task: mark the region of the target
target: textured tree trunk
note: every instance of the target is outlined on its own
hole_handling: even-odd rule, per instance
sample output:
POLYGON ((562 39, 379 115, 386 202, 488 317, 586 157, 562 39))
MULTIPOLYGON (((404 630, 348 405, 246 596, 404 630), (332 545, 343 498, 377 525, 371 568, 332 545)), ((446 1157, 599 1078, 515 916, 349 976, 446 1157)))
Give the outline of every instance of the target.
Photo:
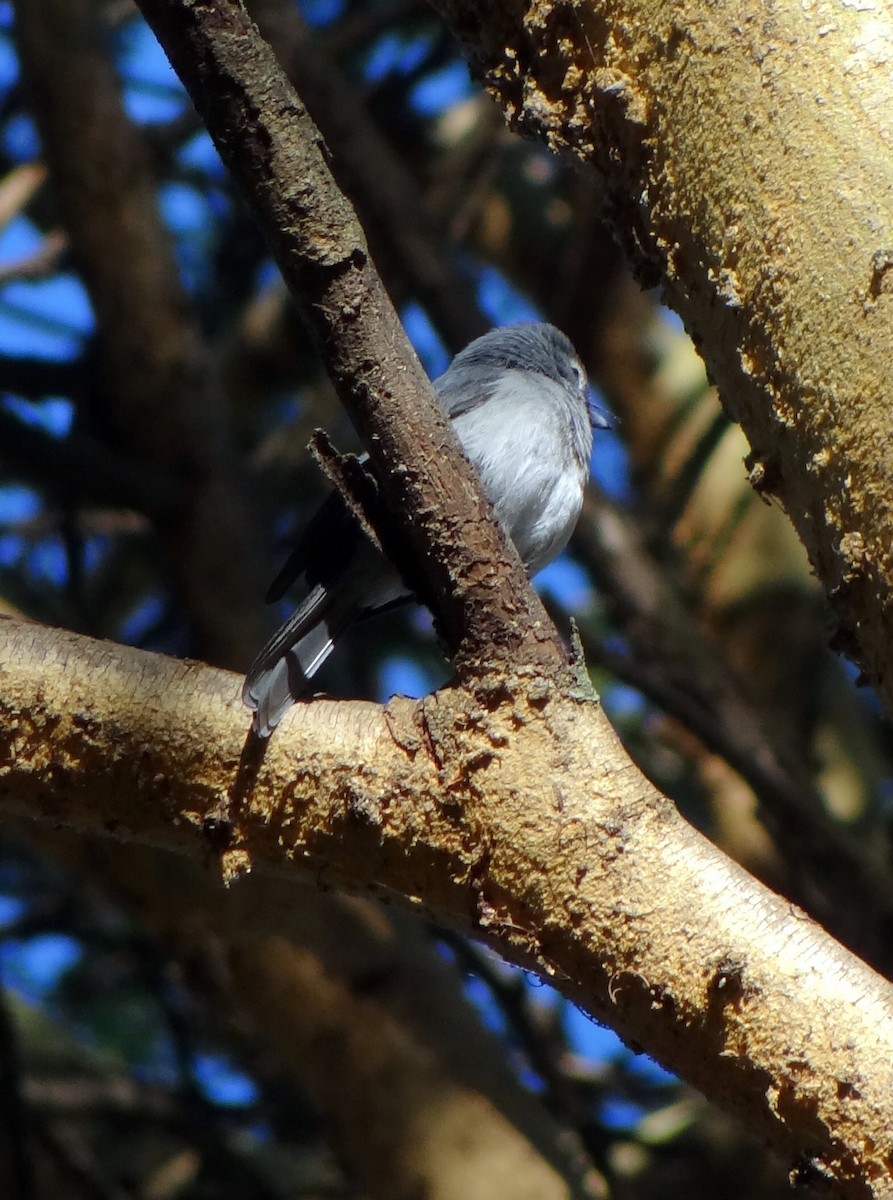
POLYGON ((792 1, 680 5, 671 1, 564 4, 538 0, 482 6, 467 0, 434 0, 465 45, 473 68, 501 104, 512 126, 597 168, 605 177, 612 221, 645 285, 659 285, 698 345, 727 408, 749 437, 751 480, 762 494, 779 498, 802 539, 839 619, 836 645, 854 658, 893 712, 893 439, 890 435, 893 364, 893 106, 890 102, 893 16, 889 5, 850 6, 792 1))

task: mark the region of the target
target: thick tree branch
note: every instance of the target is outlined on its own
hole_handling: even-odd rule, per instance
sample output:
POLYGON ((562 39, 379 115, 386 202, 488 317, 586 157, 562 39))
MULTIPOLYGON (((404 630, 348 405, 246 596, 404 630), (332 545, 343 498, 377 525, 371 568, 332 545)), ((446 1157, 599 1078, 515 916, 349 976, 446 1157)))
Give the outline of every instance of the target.
POLYGON ((425 307, 442 336, 455 353, 490 327, 481 311, 470 275, 462 272, 427 208, 426 199, 411 171, 402 162, 338 64, 326 56, 319 37, 309 32, 291 0, 250 0, 250 13, 298 88, 331 153, 331 167, 339 183, 355 205, 379 270, 391 289, 395 280, 409 282, 411 294, 425 307))
MULTIPOLYGON (((686 825, 627 761, 597 706, 532 679, 524 689, 450 689, 417 704, 301 706, 258 762, 242 746, 244 723, 232 677, 6 621, 0 668, 0 806, 188 851, 220 849, 230 875, 253 863, 282 869, 296 861, 325 881, 362 890, 395 892, 450 924, 489 940, 504 953, 556 980, 570 996, 740 1115, 794 1161, 838 1179, 842 1195, 890 1195, 891 996, 887 986, 802 916, 739 872, 686 825)), ((427 559, 449 638, 471 658, 510 661, 522 649, 535 668, 560 671, 562 660, 519 569, 486 520, 471 476, 449 445, 417 365, 404 358, 400 330, 381 293, 350 215, 332 197, 315 133, 238 7, 143 0, 213 126, 225 155, 249 186, 283 268, 310 295, 312 320, 417 552, 427 559)))
POLYGON ((646 283, 663 282, 667 300, 684 318, 731 413, 743 426, 753 447, 752 480, 760 490, 780 497, 842 622, 839 644, 858 660, 893 712, 893 441, 889 436, 893 319, 893 107, 888 103, 893 14, 888 6, 834 6, 833 14, 789 0, 774 4, 768 25, 764 4, 701 5, 696 12, 671 0, 622 0, 607 4, 545 2, 482 6, 471 0, 437 0, 436 4, 465 43, 474 65, 515 125, 599 168, 613 197, 613 220, 646 283))
POLYGON ((318 701, 287 717, 260 764, 241 757, 245 730, 235 677, 221 672, 6 619, 0 621, 0 810, 202 855, 228 841, 224 866, 286 869, 298 865, 322 884, 400 896, 412 907, 493 944, 502 954, 554 981, 569 997, 680 1074, 775 1145, 791 1162, 829 1173, 843 1196, 892 1196, 893 995, 889 986, 800 912, 752 880, 686 824, 629 763, 598 707, 549 690, 490 710, 460 688, 415 702, 397 698, 386 706, 318 701), (221 838, 220 813, 232 819, 221 838))
POLYGON ((494 661, 560 673, 567 663, 545 611, 525 579, 518 556, 491 518, 472 468, 462 455, 369 257, 365 237, 349 204, 337 189, 326 162, 327 149, 308 114, 238 0, 221 0, 213 5, 189 4, 182 0, 141 0, 140 6, 201 113, 218 148, 245 195, 289 287, 293 290, 319 343, 330 375, 378 468, 386 497, 431 586, 431 601, 460 671, 494 661))
POLYGON ((850 830, 831 819, 820 791, 802 768, 767 715, 760 710, 732 665, 703 632, 673 583, 650 556, 632 520, 591 487, 572 545, 583 562, 588 565, 629 646, 629 655, 612 654, 591 642, 584 628, 581 635, 587 660, 599 661, 681 721, 710 750, 721 755, 755 792, 761 819, 792 869, 786 894, 804 904, 837 937, 889 976, 890 950, 887 933, 893 914, 893 884, 882 848, 866 847, 850 830))

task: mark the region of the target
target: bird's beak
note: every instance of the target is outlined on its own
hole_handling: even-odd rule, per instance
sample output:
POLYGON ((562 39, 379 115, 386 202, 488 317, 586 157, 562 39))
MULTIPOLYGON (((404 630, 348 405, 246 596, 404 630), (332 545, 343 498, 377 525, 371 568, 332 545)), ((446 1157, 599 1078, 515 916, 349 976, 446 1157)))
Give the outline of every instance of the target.
POLYGON ((616 419, 595 405, 591 400, 587 404, 590 423, 593 429, 613 429, 616 425, 616 419))

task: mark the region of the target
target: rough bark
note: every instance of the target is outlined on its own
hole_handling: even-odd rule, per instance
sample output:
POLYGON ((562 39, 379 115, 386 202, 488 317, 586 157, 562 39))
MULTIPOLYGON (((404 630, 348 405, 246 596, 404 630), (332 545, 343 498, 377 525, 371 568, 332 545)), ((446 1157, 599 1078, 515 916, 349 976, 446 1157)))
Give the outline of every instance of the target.
POLYGON ((238 0, 211 5, 182 3, 178 0, 142 0, 141 8, 192 97, 250 206, 274 257, 318 341, 329 375, 366 444, 394 520, 414 554, 397 558, 422 596, 431 604, 458 669, 474 673, 521 655, 531 666, 555 674, 566 670, 566 659, 542 605, 528 585, 517 553, 491 518, 475 473, 461 452, 372 263, 364 235, 347 200, 336 187, 326 161, 328 151, 309 114, 238 0))
POLYGON ((339 65, 324 54, 317 38, 314 42, 294 5, 287 0, 252 0, 249 8, 262 33, 294 81, 330 151, 332 171, 357 210, 379 270, 394 296, 394 283, 407 282, 403 289, 421 303, 454 353, 488 330, 489 324, 481 311, 472 278, 458 266, 444 233, 435 223, 414 175, 401 160, 339 65))
MULTIPOLYGON (((531 669, 482 675, 471 690, 452 688, 417 704, 301 706, 259 760, 242 743, 244 722, 233 677, 6 622, 2 685, 0 802, 19 812, 197 852, 219 849, 231 877, 254 863, 284 870, 296 862, 323 882, 402 897, 553 979, 572 997, 769 1137, 802 1175, 828 1174, 846 1195, 890 1195, 891 997, 887 986, 798 912, 756 885, 693 832, 627 761, 596 704, 555 687, 531 669)), ((454 640, 480 648, 495 640, 494 657, 508 665, 521 648, 539 647, 532 663, 567 680, 561 659, 510 555, 489 537, 473 484, 451 456, 439 458, 445 438, 424 434, 432 411, 387 383, 401 345, 344 211, 322 206, 332 240, 321 248, 300 228, 322 158, 293 153, 289 126, 307 123, 236 8, 153 3, 159 23, 197 21, 177 51, 198 56, 193 86, 214 79, 206 114, 254 197, 269 231, 281 223, 280 262, 309 292, 328 357, 381 466, 397 467, 389 493, 396 512, 424 514, 412 543, 427 561, 454 640), (362 318, 382 315, 387 336, 365 341, 362 318), (355 363, 383 348, 382 371, 355 363), (249 153, 243 161, 231 145, 245 132, 249 153)))
POLYGON ((225 872, 299 869, 319 884, 390 897, 494 945, 506 956, 548 978, 590 1013, 676 1071, 774 1145, 797 1172, 826 1174, 845 1196, 892 1196, 893 995, 889 986, 799 911, 758 884, 690 828, 629 762, 597 704, 504 677, 488 708, 465 689, 446 690, 417 703, 396 698, 387 705, 317 701, 295 710, 258 761, 245 739, 237 676, 4 619, 0 685, 0 806, 4 811, 205 856, 221 846, 225 872))
POLYGON ((598 4, 516 0, 486 7, 467 0, 436 0, 462 40, 474 66, 516 127, 600 169, 612 199, 612 220, 646 283, 661 283, 667 302, 679 312, 701 351, 730 414, 744 426, 752 447, 751 476, 759 491, 779 497, 803 541, 840 621, 839 647, 854 657, 893 710, 893 539, 893 442, 889 435, 893 349, 893 110, 888 99, 893 20, 889 7, 744 1, 683 7, 671 0, 628 0, 598 4))

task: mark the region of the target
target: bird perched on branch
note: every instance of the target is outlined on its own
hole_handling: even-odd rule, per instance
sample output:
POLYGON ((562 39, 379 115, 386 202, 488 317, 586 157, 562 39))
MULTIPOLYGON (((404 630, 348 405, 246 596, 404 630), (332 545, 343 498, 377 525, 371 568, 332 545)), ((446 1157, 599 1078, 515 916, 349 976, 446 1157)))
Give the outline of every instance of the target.
MULTIPOLYGON (((454 358, 447 371, 434 382, 435 392, 467 456, 474 464, 501 523, 513 541, 530 577, 553 560, 566 545, 579 517, 589 469, 593 427, 606 428, 611 423, 588 403, 586 374, 568 338, 552 325, 544 323, 498 328, 472 342, 454 358)), ((400 575, 363 532, 341 497, 334 492, 316 513, 267 595, 268 603, 279 599, 293 582, 303 576, 306 592, 303 600, 258 655, 244 682, 243 702, 254 712, 253 725, 259 737, 267 737, 290 706, 309 692, 308 684, 350 624, 412 598, 400 575)))

